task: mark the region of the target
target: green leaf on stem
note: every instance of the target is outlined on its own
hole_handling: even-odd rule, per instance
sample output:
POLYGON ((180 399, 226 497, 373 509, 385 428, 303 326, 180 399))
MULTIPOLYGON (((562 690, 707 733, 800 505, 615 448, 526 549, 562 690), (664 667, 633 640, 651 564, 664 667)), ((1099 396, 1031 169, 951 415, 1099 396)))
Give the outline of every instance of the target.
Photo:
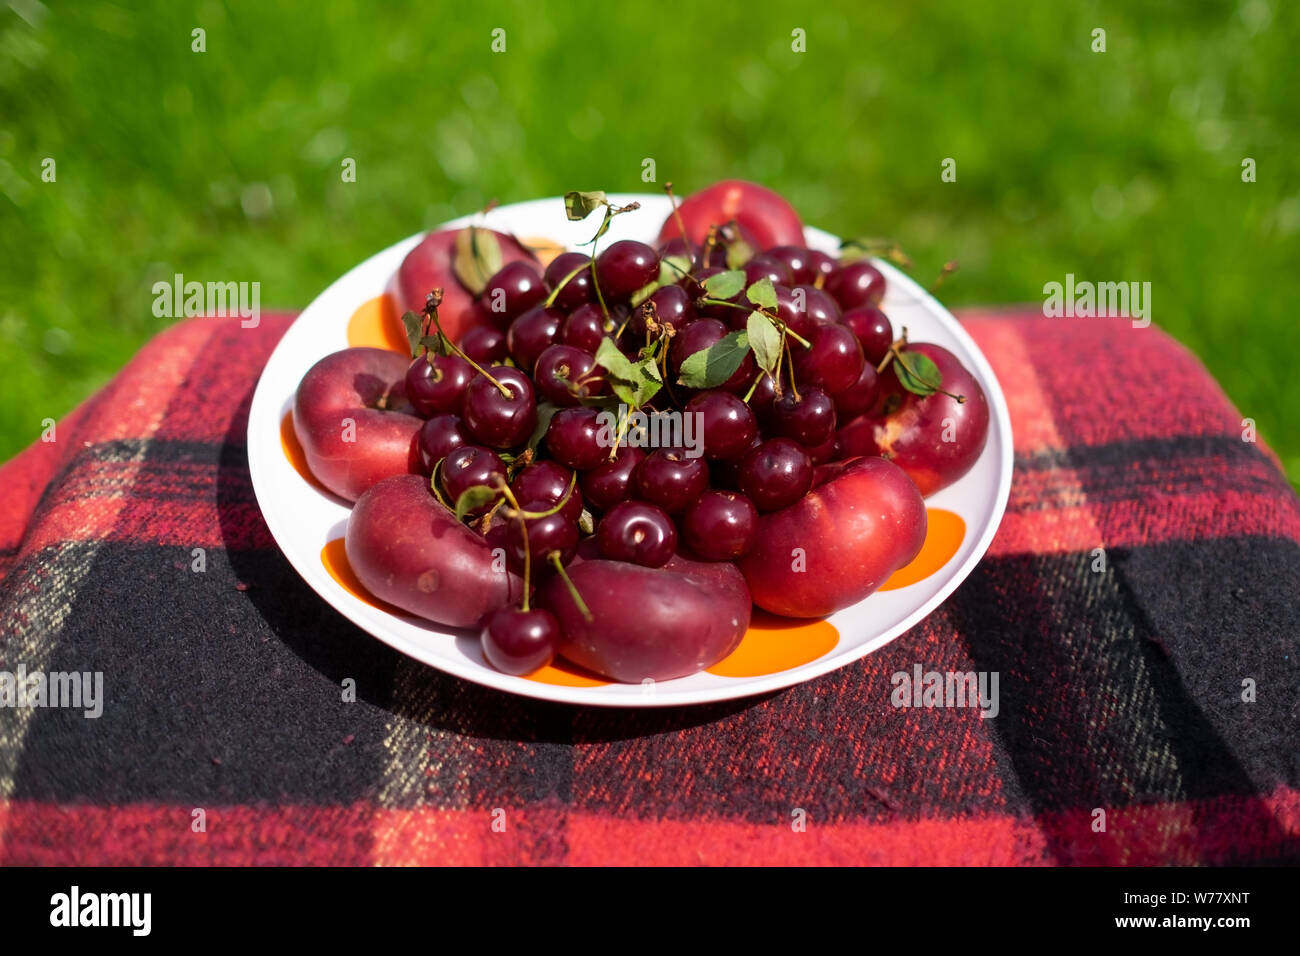
POLYGON ((535 452, 538 446, 548 430, 551 420, 559 410, 559 406, 549 402, 542 402, 537 405, 537 423, 525 446, 531 451, 535 452))
POLYGON ((688 257, 681 255, 672 255, 661 258, 659 280, 660 285, 672 285, 689 274, 691 269, 691 261, 688 257))
POLYGON ((773 311, 777 310, 777 298, 774 285, 771 279, 765 277, 752 284, 747 290, 746 294, 749 301, 755 305, 773 311))
POLYGON ((759 367, 771 375, 775 375, 775 370, 781 354, 782 344, 782 335, 768 317, 760 312, 756 311, 750 314, 747 320, 747 330, 749 343, 759 367))
POLYGON ((896 375, 901 385, 910 392, 924 397, 936 393, 942 386, 942 376, 937 366, 929 357, 922 354, 904 350, 895 355, 893 363, 896 375))
POLYGON ((728 269, 740 269, 755 255, 752 247, 742 239, 736 238, 727 245, 725 262, 728 269))
POLYGON ((730 299, 739 293, 745 287, 745 275, 743 271, 737 270, 728 270, 711 276, 704 280, 703 286, 710 297, 725 300, 730 299))
POLYGON ((606 194, 602 191, 570 191, 565 194, 564 199, 566 215, 570 221, 579 221, 585 219, 592 211, 606 204, 606 194))
POLYGON ((466 489, 457 499, 455 507, 455 514, 458 521, 462 521, 470 512, 489 504, 499 495, 499 491, 489 486, 483 485, 477 485, 466 489))
POLYGON ((474 226, 470 226, 460 230, 456 237, 452 259, 453 272, 463 285, 475 296, 483 292, 489 280, 502 266, 502 253, 499 240, 494 232, 474 226))
POLYGON ((413 311, 407 311, 402 316, 402 322, 406 332, 411 353, 413 358, 419 355, 424 336, 423 319, 419 314, 413 311))
POLYGON ((726 382, 740 366, 749 350, 748 333, 742 330, 729 333, 712 346, 694 353, 682 361, 678 382, 688 388, 714 388, 726 382))

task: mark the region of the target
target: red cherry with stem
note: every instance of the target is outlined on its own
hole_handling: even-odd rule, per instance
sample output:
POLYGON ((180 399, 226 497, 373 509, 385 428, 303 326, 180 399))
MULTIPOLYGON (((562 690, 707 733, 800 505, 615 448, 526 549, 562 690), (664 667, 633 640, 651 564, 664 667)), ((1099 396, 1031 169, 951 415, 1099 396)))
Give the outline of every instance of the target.
POLYGON ((743 267, 746 287, 765 278, 770 280, 773 284, 790 285, 794 283, 793 273, 790 267, 783 261, 765 254, 758 254, 749 259, 743 267))
POLYGON ((800 246, 784 245, 765 250, 763 255, 784 263, 790 271, 792 278, 792 282, 786 284, 811 284, 816 277, 813 266, 810 250, 800 246))
MULTIPOLYGON (((471 487, 484 486, 495 488, 506 478, 507 470, 504 462, 493 450, 476 445, 466 445, 452 451, 443 461, 438 475, 450 503, 453 507, 462 494, 471 487)), ((474 508, 470 513, 479 516, 491 509, 492 502, 474 508)))
POLYGON ((624 299, 658 278, 659 271, 659 256, 655 250, 644 243, 633 240, 619 240, 608 247, 596 258, 596 277, 600 292, 607 301, 624 299))
POLYGON ((809 261, 813 276, 810 282, 815 285, 820 284, 820 288, 826 288, 831 281, 839 274, 841 266, 835 258, 819 250, 809 250, 809 261))
POLYGON ((481 374, 474 377, 466 388, 462 414, 465 427, 479 442, 494 448, 503 449, 521 445, 529 438, 537 420, 536 402, 531 382, 523 372, 510 366, 498 365, 490 368, 491 379, 481 374))
POLYGON ((865 361, 856 336, 843 325, 827 323, 818 327, 809 338, 811 348, 792 346, 796 378, 801 382, 819 386, 833 397, 852 386, 860 375, 865 361))
POLYGON ((507 343, 511 357, 520 368, 530 372, 542 351, 556 341, 561 323, 566 317, 560 310, 537 305, 525 312, 513 321, 507 334, 507 343))
POLYGON ((424 474, 431 474, 434 466, 457 449, 471 443, 464 429, 460 418, 454 414, 444 413, 432 416, 423 425, 418 437, 420 458, 424 474))
POLYGON ((635 491, 638 497, 662 508, 669 513, 681 512, 698 498, 708 485, 709 477, 708 466, 702 457, 688 457, 685 451, 680 449, 655 449, 641 462, 634 474, 635 491))
POLYGON ((795 291, 803 291, 804 311, 808 321, 817 324, 839 321, 842 315, 842 311, 836 301, 828 292, 810 285, 794 286, 795 291))
POLYGON ((585 303, 574 309, 562 324, 559 338, 561 343, 581 349, 594 355, 603 339, 606 335, 603 316, 599 306, 591 303, 585 303))
POLYGON ((833 438, 836 425, 836 407, 834 402, 824 390, 816 386, 808 386, 797 394, 792 390, 788 390, 775 401, 768 419, 771 427, 776 435, 792 439, 807 448, 821 445, 833 438))
POLYGON ((480 299, 495 322, 504 327, 524 312, 538 303, 547 295, 541 274, 535 265, 526 261, 515 261, 506 264, 488 280, 480 299))
POLYGON ((808 454, 799 444, 788 438, 775 438, 764 442, 749 452, 741 462, 738 477, 739 488, 761 512, 772 512, 787 507, 804 496, 812 485, 813 467, 808 454))
POLYGON ((478 325, 468 329, 463 335, 459 344, 469 359, 482 365, 490 365, 504 362, 508 355, 506 334, 496 327, 489 325, 478 325))
POLYGON ((556 344, 547 347, 538 358, 534 370, 534 376, 538 393, 545 399, 561 406, 569 407, 578 405, 581 398, 598 394, 603 390, 604 380, 600 374, 592 375, 596 367, 594 357, 590 354, 572 346, 556 344))
POLYGON ((705 491, 686 512, 682 520, 682 535, 687 546, 698 556, 710 561, 729 561, 741 557, 751 549, 757 536, 758 514, 753 504, 742 494, 731 491, 710 489, 705 491))
POLYGON ((690 295, 682 286, 672 285, 662 287, 650 296, 648 302, 653 305, 657 319, 661 325, 670 325, 675 329, 679 329, 698 318, 690 295))
POLYGON ((517 500, 544 503, 546 508, 528 508, 524 510, 548 510, 564 500, 565 504, 560 513, 572 521, 577 521, 583 509, 583 495, 575 481, 571 491, 569 486, 575 472, 554 461, 541 459, 530 464, 519 473, 511 484, 511 489, 517 500))
POLYGON ((547 449, 554 458, 569 468, 582 471, 596 467, 609 458, 610 444, 602 444, 602 424, 597 410, 585 407, 564 408, 554 415, 549 424, 545 439, 547 449))
POLYGON ((842 324, 849 328, 859 340, 866 361, 873 366, 878 366, 884 358, 895 338, 891 322, 882 310, 872 304, 847 310, 842 317, 842 324))
POLYGON ((868 259, 861 259, 842 266, 837 275, 831 276, 825 287, 835 298, 843 309, 851 309, 866 305, 879 305, 885 293, 886 282, 882 273, 868 259))
POLYGON ((565 252, 558 256, 547 266, 544 277, 546 288, 552 293, 563 280, 563 286, 552 301, 553 307, 569 313, 579 306, 592 300, 594 294, 590 264, 592 260, 587 255, 576 252, 565 252))
POLYGON ((531 558, 533 569, 540 570, 544 568, 549 554, 553 551, 559 552, 561 562, 566 563, 574 557, 579 539, 577 523, 561 511, 545 515, 555 504, 537 500, 524 503, 522 511, 541 516, 535 517, 515 518, 509 522, 506 535, 507 556, 518 566, 523 566, 526 549, 531 558), (525 528, 527 543, 525 548, 525 528))
POLYGON ((773 404, 776 398, 776 382, 771 376, 764 373, 759 376, 748 399, 748 403, 759 420, 765 420, 770 413, 773 404))
POLYGON ((580 484, 585 501, 598 510, 608 511, 629 497, 632 489, 632 479, 636 468, 647 455, 641 448, 621 445, 614 460, 603 460, 601 464, 582 473, 580 484))
POLYGON ((661 567, 671 559, 676 550, 677 531, 669 515, 656 505, 638 501, 627 501, 614 506, 602 519, 597 529, 596 537, 602 556, 610 560, 626 561, 648 567, 661 567))
POLYGON ((456 411, 460 408, 465 390, 475 373, 472 367, 463 359, 456 355, 441 355, 429 353, 413 360, 407 370, 405 377, 405 389, 407 397, 417 413, 426 418, 437 413, 456 411))
POLYGON ((715 460, 734 459, 747 451, 758 430, 757 420, 752 409, 737 396, 720 390, 710 390, 695 395, 686 403, 684 414, 697 415, 696 434, 702 436, 705 456, 715 460))
POLYGON ((525 610, 513 607, 503 607, 493 612, 482 632, 481 644, 484 655, 490 665, 503 673, 520 676, 531 673, 550 663, 562 641, 561 628, 555 616, 545 609, 525 610))

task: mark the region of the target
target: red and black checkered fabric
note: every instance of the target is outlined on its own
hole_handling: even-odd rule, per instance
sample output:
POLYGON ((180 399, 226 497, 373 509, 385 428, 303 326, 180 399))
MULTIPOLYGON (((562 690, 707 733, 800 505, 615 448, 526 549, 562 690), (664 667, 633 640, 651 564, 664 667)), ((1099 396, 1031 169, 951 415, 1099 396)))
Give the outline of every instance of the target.
POLYGON ((879 653, 819 679, 758 698, 685 710, 618 711, 535 702, 475 686, 406 659, 341 618, 299 579, 272 541, 253 497, 244 450, 248 408, 259 371, 292 316, 265 316, 256 330, 225 319, 189 320, 160 335, 107 387, 57 425, 56 442, 35 444, 0 470, 0 670, 103 671, 106 705, 98 720, 67 709, 0 709, 0 864, 780 863, 987 864, 1213 864, 1300 861, 1300 771, 1296 653, 1300 622, 1300 503, 1264 445, 1243 441, 1241 417, 1194 357, 1154 327, 1140 330, 1121 320, 1055 319, 1005 313, 964 317, 1005 387, 1015 432, 1016 468, 1007 515, 988 555, 944 607, 879 653), (976 709, 894 709, 890 675, 919 663, 929 671, 998 671, 1000 713, 983 720, 976 709), (191 571, 192 548, 206 548, 207 572, 191 571), (339 686, 353 677, 359 699, 345 704, 339 686), (1093 571, 1095 548, 1104 548, 1106 570, 1093 571))

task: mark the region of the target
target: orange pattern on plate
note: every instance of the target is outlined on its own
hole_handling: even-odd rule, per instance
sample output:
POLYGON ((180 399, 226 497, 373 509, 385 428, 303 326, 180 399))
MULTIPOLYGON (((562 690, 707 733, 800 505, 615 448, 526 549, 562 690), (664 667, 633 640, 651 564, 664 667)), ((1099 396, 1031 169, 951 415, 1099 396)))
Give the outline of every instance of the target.
POLYGON ((402 610, 372 595, 359 580, 351 567, 346 554, 345 539, 339 538, 329 542, 322 548, 320 557, 323 566, 332 579, 352 595, 367 604, 380 610, 396 615, 405 615, 402 610))
POLYGON ((721 661, 706 670, 718 676, 742 678, 762 676, 782 672, 816 660, 834 648, 839 642, 839 631, 826 621, 807 621, 784 618, 756 609, 749 628, 737 649, 721 661))
POLYGON ((913 561, 893 574, 881 587, 881 591, 897 589, 916 583, 929 577, 943 568, 959 549, 965 537, 966 525, 961 516, 943 509, 927 509, 927 535, 921 550, 913 561))
POLYGON ((362 304, 352 315, 347 326, 347 339, 349 347, 360 347, 365 346, 388 349, 405 353, 409 351, 409 344, 400 316, 396 301, 393 297, 385 293, 362 304))
POLYGON ((559 255, 567 250, 565 246, 548 237, 531 237, 519 240, 521 244, 530 249, 544 268, 559 255))
POLYGON ((585 669, 558 658, 552 663, 524 677, 529 680, 547 684, 574 687, 585 687, 606 686, 612 683, 585 669))
POLYGON ((305 481, 322 491, 326 490, 312 474, 306 461, 305 454, 294 429, 292 409, 283 416, 280 427, 280 435, 283 454, 292 466, 305 481))

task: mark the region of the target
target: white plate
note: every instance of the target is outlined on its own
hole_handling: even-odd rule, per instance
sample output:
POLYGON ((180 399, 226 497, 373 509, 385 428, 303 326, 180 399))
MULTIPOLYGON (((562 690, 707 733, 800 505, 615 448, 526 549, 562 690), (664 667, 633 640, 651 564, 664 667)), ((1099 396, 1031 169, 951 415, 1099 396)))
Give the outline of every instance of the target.
MULTIPOLYGON (((951 350, 981 383, 991 409, 988 443, 973 469, 959 481, 926 500, 927 507, 956 514, 965 525, 960 545, 938 571, 910 585, 878 592, 827 619, 839 635, 832 645, 825 626, 747 637, 740 651, 761 647, 801 648, 808 661, 767 673, 744 663, 754 656, 736 656, 733 668, 753 676, 726 676, 705 672, 655 685, 570 686, 501 674, 484 662, 476 635, 382 610, 345 588, 327 569, 321 557, 327 543, 342 537, 349 511, 346 503, 317 489, 298 472, 281 447, 281 424, 303 374, 323 356, 348 346, 348 323, 359 307, 383 293, 395 270, 423 234, 408 238, 361 263, 327 288, 291 325, 265 367, 252 402, 248 432, 248 459, 255 494, 271 533, 293 567, 325 601, 365 631, 408 656, 461 678, 516 694, 576 704, 637 707, 695 704, 749 696, 803 682, 848 664, 884 646, 930 614, 959 586, 984 554, 1000 522, 1008 496, 1012 471, 1012 434, 1004 397, 991 369, 970 336, 941 304, 903 273, 883 262, 876 262, 889 282, 883 306, 897 330, 906 325, 910 340, 935 342, 951 350)), ((571 247, 590 238, 596 221, 567 222, 560 197, 499 207, 482 224, 526 238, 546 236, 571 247)), ((616 217, 601 247, 623 237, 652 242, 671 207, 661 195, 616 195, 614 203, 641 202, 641 210, 616 217)), ((836 237, 808 227, 807 244, 834 254, 839 247, 836 237)), ((468 217, 446 224, 453 227, 469 224, 468 217)), ((552 671, 546 679, 570 680, 552 671)))

